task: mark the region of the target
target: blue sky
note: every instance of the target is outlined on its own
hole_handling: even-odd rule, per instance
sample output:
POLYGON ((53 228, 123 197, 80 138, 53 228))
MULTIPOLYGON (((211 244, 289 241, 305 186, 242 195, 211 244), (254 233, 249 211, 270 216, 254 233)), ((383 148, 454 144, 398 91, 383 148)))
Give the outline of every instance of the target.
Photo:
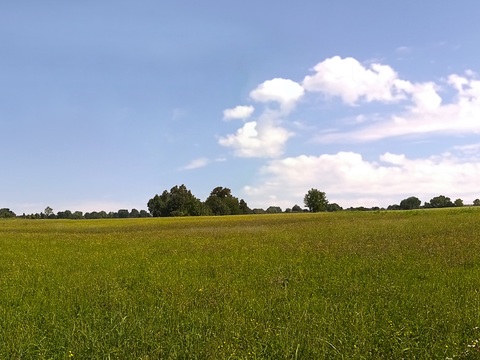
POLYGON ((6 1, 0 4, 0 115, 1 170, 0 207, 8 207, 18 214, 43 211, 49 205, 54 211, 144 209, 149 198, 176 185, 184 184, 203 201, 216 186, 228 187, 252 207, 303 205, 303 195, 312 187, 326 192, 328 199, 343 206, 387 206, 413 195, 425 202, 440 194, 469 203, 480 196, 480 49, 478 45, 480 3, 473 1, 442 2, 434 1, 299 1, 199 1, 47 1, 6 1))

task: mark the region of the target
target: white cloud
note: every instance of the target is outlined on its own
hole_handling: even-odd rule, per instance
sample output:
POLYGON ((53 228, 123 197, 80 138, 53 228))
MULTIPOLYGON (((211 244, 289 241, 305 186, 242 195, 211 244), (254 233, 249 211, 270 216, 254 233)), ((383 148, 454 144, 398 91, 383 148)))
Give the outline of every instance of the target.
POLYGON ((457 94, 453 102, 445 103, 437 92, 438 86, 432 82, 404 85, 405 92, 411 97, 412 106, 407 106, 401 114, 385 115, 384 120, 378 121, 373 125, 369 125, 360 130, 331 133, 319 136, 319 140, 324 142, 345 141, 371 141, 391 137, 437 133, 450 134, 480 134, 480 81, 455 75, 450 75, 447 83, 456 90, 457 94))
POLYGON ((440 106, 442 102, 442 98, 440 96, 437 92, 437 85, 431 82, 412 85, 411 91, 412 100, 415 105, 412 109, 412 111, 422 114, 429 113, 436 111, 440 106))
POLYGON ((189 164, 188 164, 179 169, 182 170, 191 170, 199 168, 204 167, 210 163, 211 161, 207 158, 203 157, 192 160, 189 164))
POLYGON ((426 158, 410 159, 401 154, 384 153, 377 161, 366 161, 360 154, 352 152, 340 152, 332 155, 309 156, 305 155, 270 161, 262 170, 257 183, 245 187, 244 190, 250 206, 255 207, 277 205, 284 208, 291 207, 295 204, 303 205, 303 197, 310 187, 325 191, 330 202, 338 202, 342 207, 357 206, 386 206, 396 203, 409 196, 416 196, 423 201, 429 201, 433 196, 444 195, 453 199, 462 198, 465 203, 470 203, 480 196, 478 188, 478 179, 480 175, 480 161, 473 161, 448 154, 426 158), (278 199, 275 204, 271 203, 272 199, 278 199))
POLYGON ((454 146, 453 149, 456 151, 461 153, 463 157, 468 157, 472 159, 480 161, 480 143, 475 143, 477 144, 470 144, 454 146))
POLYGON ((250 93, 250 97, 255 101, 264 103, 271 102, 277 102, 280 106, 281 110, 285 112, 289 112, 304 94, 304 90, 302 86, 296 82, 289 79, 275 78, 274 79, 265 81, 250 93))
POLYGON ((233 148, 236 156, 243 157, 251 157, 268 158, 277 157, 283 154, 285 142, 293 135, 289 131, 280 126, 276 125, 273 121, 264 121, 259 122, 253 121, 245 123, 242 128, 238 129, 236 133, 228 135, 219 139, 219 144, 223 146, 233 148))
POLYGON ((453 86, 457 90, 458 94, 457 98, 459 103, 463 104, 468 103, 476 104, 476 105, 480 104, 480 81, 469 78, 462 77, 455 74, 451 74, 448 79, 449 84, 453 86))
POLYGON ((372 64, 369 69, 365 67, 355 59, 350 57, 344 58, 335 56, 317 64, 313 69, 316 73, 306 76, 303 81, 303 86, 306 90, 314 92, 321 92, 328 96, 336 96, 341 97, 346 104, 353 105, 362 99, 368 102, 376 101, 389 102, 396 101, 404 98, 403 89, 407 83, 398 79, 398 75, 390 66, 379 64, 372 64))
POLYGON ((412 48, 407 46, 400 46, 396 48, 395 51, 397 54, 404 55, 408 54, 412 52, 412 48))
POLYGON ((252 106, 244 106, 240 105, 230 109, 225 109, 223 112, 223 116, 224 120, 241 119, 246 119, 250 117, 253 113, 254 111, 254 107, 252 106))
POLYGON ((201 157, 193 160, 186 165, 178 169, 179 171, 192 170, 204 167, 212 163, 225 162, 227 158, 223 157, 219 157, 214 159, 210 159, 205 157, 201 157))
MULTIPOLYGON (((274 158, 283 154, 286 142, 294 134, 281 125, 281 119, 287 115, 295 106, 298 101, 304 94, 304 89, 297 83, 288 79, 277 78, 263 82, 250 93, 250 97, 254 100, 262 103, 275 102, 279 104, 279 109, 273 110, 267 107, 256 120, 247 122, 233 134, 230 134, 219 138, 219 144, 223 146, 232 148, 235 155, 240 157, 261 158, 274 158)), ((237 113, 245 113, 245 109, 238 110, 238 107, 226 114, 237 113)))
MULTIPOLYGON (((295 128, 296 132, 311 133, 313 128, 318 129, 319 139, 325 142, 341 142, 345 144, 356 141, 373 141, 392 137, 411 136, 421 136, 425 138, 432 134, 480 134, 480 82, 472 70, 467 70, 463 75, 451 74, 446 80, 418 82, 401 79, 395 70, 387 65, 377 63, 363 65, 355 59, 336 56, 318 63, 314 68, 314 73, 306 76, 301 84, 291 80, 279 78, 266 81, 250 93, 251 100, 267 104, 256 120, 246 122, 237 132, 220 138, 219 143, 234 150, 236 156, 269 158, 255 182, 244 187, 245 197, 251 207, 263 207, 275 205, 285 208, 297 204, 302 205, 305 193, 312 187, 326 192, 329 200, 345 207, 354 206, 386 206, 397 203, 408 196, 418 196, 423 202, 441 194, 453 199, 462 198, 467 204, 480 197, 477 183, 480 176, 480 144, 458 144, 443 154, 420 158, 410 158, 403 154, 392 153, 388 143, 379 143, 381 155, 374 161, 365 160, 360 153, 346 151, 318 156, 304 155, 293 157, 279 158, 285 151, 285 144, 294 135, 288 129, 295 128), (320 118, 326 119, 329 123, 314 123, 316 117, 309 118, 316 107, 309 107, 306 112, 300 112, 302 119, 292 119, 291 112, 296 106, 305 105, 313 96, 303 98, 305 92, 319 93, 327 100, 332 97, 338 97, 347 105, 356 107, 348 109, 348 117, 342 116, 342 123, 335 123, 324 114, 330 107, 322 107, 320 118), (369 106, 366 111, 359 106, 378 101, 382 106, 369 106), (278 103, 279 107, 275 110, 269 107, 271 101, 278 103)), ((407 52, 407 48, 398 52, 407 52)))
POLYGON ((330 202, 338 202, 342 207, 357 206, 386 206, 396 203, 409 196, 416 196, 423 201, 429 201, 433 196, 444 195, 453 199, 462 198, 465 203, 470 203, 480 196, 478 188, 478 179, 480 175, 480 163, 447 154, 428 158, 410 159, 401 154, 384 153, 376 163, 364 160, 360 154, 349 152, 340 152, 332 155, 309 156, 305 155, 270 161, 262 170, 258 183, 245 187, 244 191, 248 196, 250 206, 255 207, 274 205, 291 207, 295 204, 303 205, 303 196, 312 187, 326 192, 330 202), (275 205, 269 202, 273 198, 281 199, 275 205))

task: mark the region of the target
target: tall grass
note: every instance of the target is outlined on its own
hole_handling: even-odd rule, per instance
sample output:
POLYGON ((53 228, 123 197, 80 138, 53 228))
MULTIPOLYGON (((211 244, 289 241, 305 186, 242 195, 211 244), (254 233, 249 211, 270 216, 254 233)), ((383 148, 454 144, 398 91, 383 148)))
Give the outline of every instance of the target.
POLYGON ((480 354, 476 341, 480 336, 480 211, 470 208, 461 210, 316 214, 288 214, 226 217, 98 220, 73 221, 63 220, 6 220, 0 222, 0 358, 5 359, 393 359, 473 359, 480 354))

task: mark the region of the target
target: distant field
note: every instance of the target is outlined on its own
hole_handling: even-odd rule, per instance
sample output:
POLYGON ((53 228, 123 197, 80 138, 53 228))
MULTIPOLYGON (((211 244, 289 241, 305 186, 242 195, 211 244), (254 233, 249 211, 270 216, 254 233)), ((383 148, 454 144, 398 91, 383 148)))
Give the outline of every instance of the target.
POLYGON ((480 268, 480 212, 475 208, 458 209, 393 212, 349 212, 310 214, 289 214, 223 217, 86 220, 0 220, 0 359, 415 359, 477 359, 480 355, 480 268))

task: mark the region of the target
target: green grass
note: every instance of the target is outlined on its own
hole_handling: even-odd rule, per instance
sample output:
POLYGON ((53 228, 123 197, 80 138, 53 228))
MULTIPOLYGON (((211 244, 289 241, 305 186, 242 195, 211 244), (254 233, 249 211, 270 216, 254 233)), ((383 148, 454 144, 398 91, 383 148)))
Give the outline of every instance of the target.
POLYGON ((475 341, 480 337, 480 212, 475 208, 394 212, 256 215, 229 217, 85 220, 0 220, 0 359, 408 359, 475 359, 480 357, 475 341))

